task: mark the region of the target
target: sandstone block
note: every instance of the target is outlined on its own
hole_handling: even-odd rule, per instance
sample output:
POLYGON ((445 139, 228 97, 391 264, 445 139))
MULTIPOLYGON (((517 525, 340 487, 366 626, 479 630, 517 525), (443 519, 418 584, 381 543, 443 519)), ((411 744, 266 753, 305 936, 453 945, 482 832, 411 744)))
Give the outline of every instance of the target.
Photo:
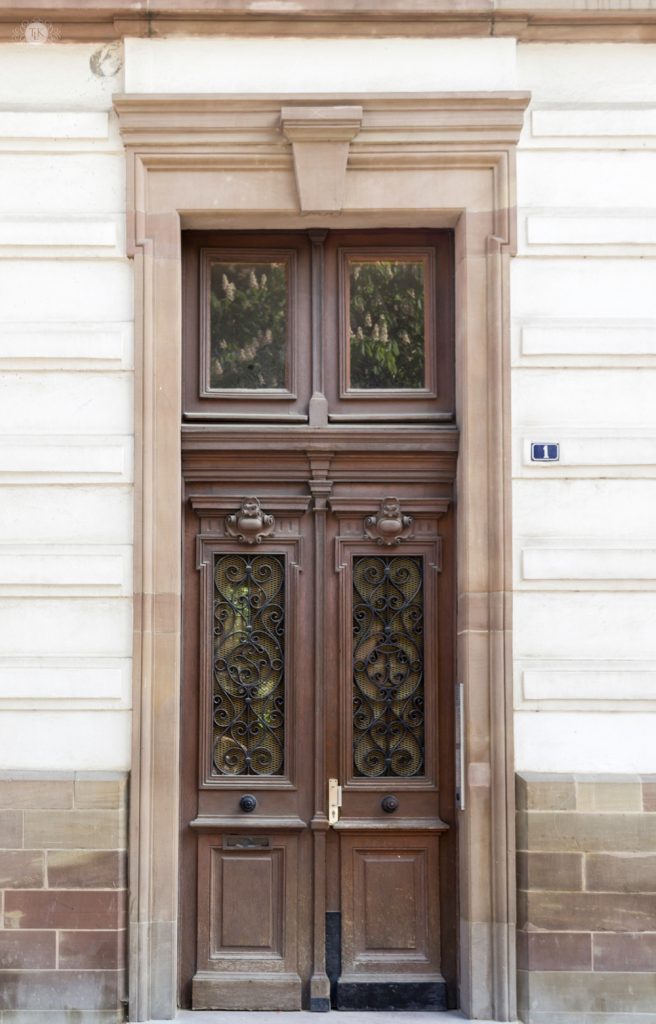
POLYGON ((126 935, 125 931, 99 931, 95 932, 83 931, 60 931, 59 936, 59 969, 115 969, 125 966, 125 957, 126 935))
POLYGON ((116 811, 102 810, 88 811, 25 811, 25 844, 27 848, 58 849, 125 849, 126 838, 125 823, 116 811))
POLYGON ((518 887, 522 889, 557 891, 580 891, 583 887, 583 855, 576 853, 542 853, 520 852, 517 856, 518 887))
POLYGON ((43 851, 13 850, 0 851, 0 888, 38 888, 44 886, 45 870, 45 855, 43 851))
POLYGON ((8 890, 5 894, 5 927, 20 929, 113 929, 124 925, 125 901, 123 893, 110 891, 68 890, 8 890))
POLYGON ((536 810, 573 810, 576 806, 576 794, 574 777, 552 773, 523 773, 517 776, 516 789, 517 809, 536 810))
POLYGON ((48 1024, 53 1020, 49 1012, 67 1008, 70 1016, 70 1007, 75 1007, 76 1011, 99 1010, 117 1006, 120 996, 120 971, 40 971, 30 976, 29 984, 25 984, 25 975, 18 971, 8 971, 3 974, 0 990, 0 1010, 27 1010, 48 1012, 48 1024))
POLYGON ((56 967, 56 933, 52 931, 33 931, 27 932, 6 930, 0 932, 0 970, 25 969, 50 969, 56 967))
POLYGON ((111 810, 118 810, 126 806, 127 784, 127 775, 115 773, 104 777, 99 773, 77 773, 75 778, 74 791, 75 807, 79 809, 98 810, 106 809, 111 810))
POLYGON ((0 810, 0 848, 5 849, 23 848, 23 816, 20 811, 12 810, 0 810))
POLYGON ((522 932, 518 934, 518 967, 531 971, 585 971, 592 969, 592 947, 591 934, 582 932, 578 933, 556 932, 547 933, 522 932))
POLYGON ((652 893, 656 892, 656 854, 619 854, 589 854, 585 860, 586 890, 599 892, 652 893))
POLYGON ((561 893, 527 892, 518 901, 518 926, 522 928, 552 931, 596 931, 627 932, 656 931, 656 896, 650 895, 600 893, 561 893))
POLYGON ((532 851, 595 852, 656 852, 656 815, 573 812, 535 812, 526 813, 525 849, 532 851))
POLYGON ((78 888, 109 889, 124 888, 127 882, 126 855, 123 851, 51 850, 47 852, 47 867, 48 887, 65 889, 78 888))
POLYGON ((642 785, 637 775, 634 781, 609 782, 605 781, 576 781, 576 806, 579 811, 591 811, 638 812, 642 811, 642 785))
POLYGON ((594 971, 611 972, 654 972, 656 965, 656 934, 642 933, 629 934, 625 933, 616 934, 606 933, 593 935, 594 971))
POLYGON ((584 1013, 637 1013, 653 1011, 656 1004, 656 974, 577 972, 545 972, 535 971, 529 973, 525 981, 529 1011, 554 1011, 584 1013))
POLYGON ((0 808, 11 808, 22 810, 30 808, 35 809, 69 809, 73 807, 73 779, 11 778, 0 778, 0 808))

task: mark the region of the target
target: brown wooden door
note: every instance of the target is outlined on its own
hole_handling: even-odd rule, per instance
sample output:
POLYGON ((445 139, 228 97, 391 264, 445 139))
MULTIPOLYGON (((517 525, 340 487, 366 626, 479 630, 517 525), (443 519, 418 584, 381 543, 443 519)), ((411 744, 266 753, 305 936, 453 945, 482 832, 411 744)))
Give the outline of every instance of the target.
MULTIPOLYGON (((376 278, 386 244, 409 294, 418 280, 431 281, 448 248, 443 235, 375 233, 375 247, 358 235, 316 233, 243 240, 240 236, 191 238, 193 282, 214 276, 222 293, 212 309, 225 310, 235 299, 230 275, 245 281, 246 307, 277 278, 287 311, 287 344, 302 336, 312 340, 303 357, 259 363, 255 339, 241 356, 221 334, 208 333, 201 351, 215 362, 199 376, 197 351, 184 390, 201 395, 183 427, 185 629, 183 647, 180 956, 181 1004, 201 1009, 447 1008, 456 1004, 454 753, 454 577, 453 496, 457 435, 448 421, 454 390, 442 367, 449 353, 430 351, 448 290, 442 281, 417 321, 426 340, 405 359, 403 385, 390 398, 389 362, 370 377, 368 338, 346 351, 343 328, 359 274, 376 278), (194 423, 219 391, 218 366, 246 423, 194 423), (240 363, 252 359, 246 370, 267 384, 250 406, 240 363), (318 340, 334 353, 341 345, 341 370, 332 355, 317 367, 318 340), (287 417, 261 411, 287 404, 287 417), (398 422, 416 407, 418 422, 398 422)), ((199 321, 197 285, 191 288, 193 341, 199 321)), ((275 346, 264 328, 252 329, 262 348, 275 346)))
MULTIPOLYGON (((190 451, 187 457, 186 618, 183 765, 183 937, 181 955, 187 1002, 198 1008, 262 1009, 390 1007, 446 1007, 455 970, 452 700, 453 681, 451 483, 436 480, 453 458, 451 452, 398 452, 384 444, 378 453, 367 452, 366 480, 360 452, 295 451, 190 451), (341 789, 341 805, 330 823, 329 782, 332 778, 341 789), (246 464, 253 496, 240 493, 246 464)), ((426 448, 431 438, 413 431, 414 444, 426 448)), ((283 444, 263 434, 262 448, 283 444)))

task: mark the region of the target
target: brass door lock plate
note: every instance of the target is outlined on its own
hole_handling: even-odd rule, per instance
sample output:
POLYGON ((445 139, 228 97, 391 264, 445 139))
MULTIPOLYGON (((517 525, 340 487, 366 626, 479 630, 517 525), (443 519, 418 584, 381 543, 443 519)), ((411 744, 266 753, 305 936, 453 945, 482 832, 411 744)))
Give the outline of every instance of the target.
POLYGON ((339 811, 342 805, 342 788, 338 783, 338 779, 328 779, 328 819, 330 825, 335 825, 339 819, 339 811))

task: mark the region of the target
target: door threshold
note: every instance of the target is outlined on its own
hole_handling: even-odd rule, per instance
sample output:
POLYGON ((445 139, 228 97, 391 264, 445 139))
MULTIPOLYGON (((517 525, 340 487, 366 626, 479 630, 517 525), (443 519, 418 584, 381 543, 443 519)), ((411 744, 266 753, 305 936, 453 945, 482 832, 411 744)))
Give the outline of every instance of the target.
MULTIPOLYGON (((325 1024, 332 1018, 333 1024, 428 1024, 433 1021, 437 1024, 474 1024, 458 1011, 331 1011, 327 1013, 314 1013, 307 1011, 206 1011, 179 1010, 175 1018, 176 1022, 186 1022, 196 1024, 236 1024, 247 1020, 255 1024, 325 1024)), ((151 1020, 148 1024, 170 1024, 165 1021, 151 1020)), ((493 1023, 479 1020, 475 1024, 491 1024, 493 1023)))

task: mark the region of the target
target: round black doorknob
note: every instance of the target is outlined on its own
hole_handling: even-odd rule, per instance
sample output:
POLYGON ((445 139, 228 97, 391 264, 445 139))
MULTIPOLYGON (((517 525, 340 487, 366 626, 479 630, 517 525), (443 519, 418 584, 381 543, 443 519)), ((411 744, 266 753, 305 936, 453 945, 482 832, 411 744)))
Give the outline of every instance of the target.
POLYGON ((388 813, 392 813, 397 810, 399 805, 399 801, 397 797, 393 795, 388 795, 383 798, 381 802, 381 806, 383 810, 388 813))
POLYGON ((241 797, 239 802, 239 806, 242 811, 246 813, 249 813, 255 810, 257 806, 257 801, 256 797, 250 794, 246 794, 241 797))

